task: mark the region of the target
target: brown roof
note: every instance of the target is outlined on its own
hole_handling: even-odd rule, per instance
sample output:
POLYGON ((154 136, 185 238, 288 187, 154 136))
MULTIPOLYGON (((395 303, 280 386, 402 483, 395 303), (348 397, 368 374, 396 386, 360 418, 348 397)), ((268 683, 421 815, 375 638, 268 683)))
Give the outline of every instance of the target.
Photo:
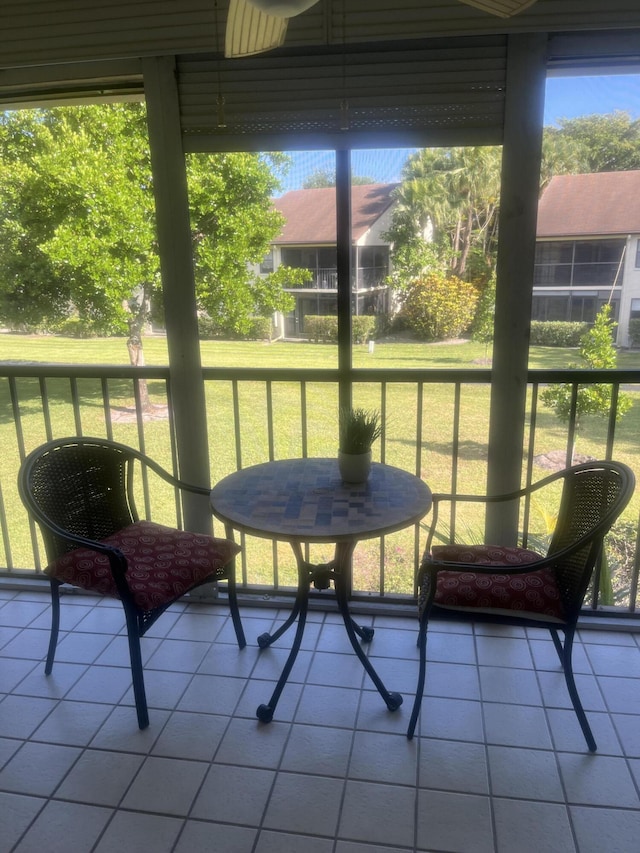
POLYGON ((606 172, 587 174, 554 176, 539 201, 537 231, 537 237, 559 237, 640 234, 640 170, 620 172, 606 172))
MULTIPOLYGON (((275 207, 285 216, 286 222, 281 234, 274 242, 281 244, 336 244, 336 191, 334 187, 325 188, 293 190, 274 200, 275 207)), ((354 185, 351 189, 352 201, 352 238, 354 242, 361 238, 366 232, 393 203, 391 195, 398 183, 384 184, 354 185)))

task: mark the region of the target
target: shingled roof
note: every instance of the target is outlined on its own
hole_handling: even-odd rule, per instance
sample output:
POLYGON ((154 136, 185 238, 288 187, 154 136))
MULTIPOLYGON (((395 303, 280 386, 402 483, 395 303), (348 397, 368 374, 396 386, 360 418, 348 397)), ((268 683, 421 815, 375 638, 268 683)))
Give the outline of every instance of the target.
MULTIPOLYGON (((285 216, 286 222, 281 234, 273 241, 279 244, 311 245, 316 244, 336 244, 336 192, 334 187, 327 188, 305 189, 291 191, 274 200, 274 206, 285 216)), ((399 185, 396 183, 383 184, 355 185, 351 187, 352 205, 352 239, 354 243, 364 235, 393 203, 392 192, 399 185)))
POLYGON ((640 169, 635 171, 613 172, 554 176, 541 196, 538 211, 537 238, 543 238, 640 234, 640 169))

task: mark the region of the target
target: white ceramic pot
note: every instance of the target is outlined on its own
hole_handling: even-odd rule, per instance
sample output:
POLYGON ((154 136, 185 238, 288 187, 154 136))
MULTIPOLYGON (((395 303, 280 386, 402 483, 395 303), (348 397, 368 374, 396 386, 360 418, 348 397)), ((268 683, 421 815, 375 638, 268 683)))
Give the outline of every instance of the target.
POLYGON ((359 454, 350 454, 339 451, 338 456, 338 462, 340 474, 343 482, 351 484, 365 483, 371 470, 372 451, 370 449, 368 452, 359 454))

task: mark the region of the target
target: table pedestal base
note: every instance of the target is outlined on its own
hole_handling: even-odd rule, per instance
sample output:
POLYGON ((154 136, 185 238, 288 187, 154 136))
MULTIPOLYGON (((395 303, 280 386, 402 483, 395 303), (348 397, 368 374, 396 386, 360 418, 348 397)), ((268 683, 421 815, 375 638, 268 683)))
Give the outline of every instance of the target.
POLYGON ((304 560, 301 547, 298 543, 291 543, 296 558, 298 571, 298 588, 292 612, 286 620, 273 634, 265 633, 258 637, 258 644, 261 649, 267 648, 276 641, 297 621, 296 631, 292 647, 282 672, 269 702, 258 707, 256 713, 258 719, 265 723, 271 721, 279 699, 293 667, 300 647, 305 627, 308 607, 309 587, 312 582, 319 589, 327 589, 333 580, 338 606, 344 622, 347 635, 356 654, 390 711, 395 711, 403 703, 403 697, 398 693, 393 693, 388 691, 361 647, 358 638, 368 643, 374 636, 374 628, 359 626, 351 616, 348 604, 347 579, 356 542, 346 542, 336 544, 334 560, 329 563, 318 565, 310 564, 304 560))

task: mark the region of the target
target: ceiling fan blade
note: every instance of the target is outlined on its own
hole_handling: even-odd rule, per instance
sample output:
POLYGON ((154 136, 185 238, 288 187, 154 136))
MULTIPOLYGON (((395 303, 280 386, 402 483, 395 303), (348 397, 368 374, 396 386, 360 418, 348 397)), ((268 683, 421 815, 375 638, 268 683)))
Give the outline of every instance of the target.
POLYGON ((288 23, 289 19, 264 13, 244 0, 231 0, 228 14, 225 41, 225 58, 235 58, 253 55, 279 47, 284 43, 288 23))
POLYGON ((480 9, 493 15, 506 18, 516 14, 522 11, 533 4, 537 0, 461 0, 464 4, 480 9))

